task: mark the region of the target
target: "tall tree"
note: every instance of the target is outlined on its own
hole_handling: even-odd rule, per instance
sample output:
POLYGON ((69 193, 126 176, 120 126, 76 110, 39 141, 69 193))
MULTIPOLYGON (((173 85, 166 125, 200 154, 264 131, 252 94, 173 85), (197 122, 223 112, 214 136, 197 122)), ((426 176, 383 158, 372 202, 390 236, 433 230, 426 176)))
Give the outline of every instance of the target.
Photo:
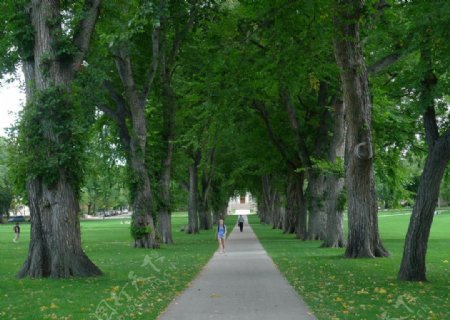
MULTIPOLYGON (((166 9, 166 3, 162 1, 156 5, 154 11, 152 2, 145 2, 141 4, 129 3, 116 6, 112 5, 108 9, 119 18, 112 23, 126 32, 122 36, 112 34, 109 43, 103 41, 98 45, 109 46, 109 57, 114 61, 117 77, 104 80, 104 86, 111 102, 98 104, 99 108, 112 119, 116 126, 129 168, 130 176, 129 181, 133 207, 131 230, 135 248, 155 248, 159 246, 157 238, 155 204, 152 184, 150 178, 150 169, 147 161, 149 144, 148 137, 148 120, 146 114, 146 110, 151 91, 154 87, 155 80, 157 76, 160 62, 161 30, 161 21, 163 13, 166 9), (138 43, 146 36, 151 46, 143 46, 138 43), (145 51, 149 58, 141 60, 139 66, 135 60, 142 57, 145 51), (131 12, 131 16, 122 14, 123 10, 131 12), (136 30, 145 30, 144 34, 136 30)), ((110 19, 99 22, 106 33, 111 32, 110 19)))
POLYGON ((75 1, 71 3, 54 0, 33 0, 31 1, 7 1, 2 3, 8 24, 21 30, 9 44, 23 68, 26 91, 26 105, 21 123, 18 141, 20 145, 21 159, 19 166, 23 169, 27 187, 31 217, 31 239, 27 258, 17 277, 45 277, 62 278, 74 276, 99 276, 101 272, 91 261, 82 250, 79 221, 79 192, 81 177, 80 159, 83 148, 84 115, 88 113, 77 104, 72 88, 75 77, 79 73, 90 46, 90 41, 99 13, 100 0, 75 1))
POLYGON ((364 1, 356 0, 337 0, 336 5, 336 15, 334 19, 336 31, 334 46, 336 60, 339 65, 346 112, 347 127, 345 156, 346 168, 346 183, 348 195, 348 214, 349 220, 348 243, 345 256, 350 258, 371 257, 383 257, 389 255, 381 243, 378 228, 377 204, 373 166, 373 152, 371 126, 371 104, 367 72, 363 57, 360 38, 360 23, 364 7, 364 1))
POLYGON ((325 192, 326 204, 326 228, 324 241, 321 247, 344 247, 346 243, 343 230, 343 214, 345 202, 344 193, 344 178, 341 170, 343 162, 345 145, 345 134, 344 105, 340 99, 335 99, 334 103, 333 118, 333 136, 329 147, 327 160, 332 166, 326 176, 326 188, 325 192))
POLYGON ((422 113, 422 120, 428 152, 420 179, 418 190, 406 237, 401 265, 398 276, 399 280, 418 281, 426 281, 426 257, 428 240, 435 210, 438 201, 440 186, 450 159, 450 128, 448 120, 449 113, 448 108, 449 103, 448 94, 449 81, 448 70, 450 63, 448 56, 449 49, 448 38, 448 31, 450 6, 447 2, 439 4, 430 2, 421 2, 412 4, 408 7, 411 21, 415 21, 413 29, 416 38, 414 42, 419 44, 420 55, 415 72, 420 71, 416 97, 419 109, 422 113))

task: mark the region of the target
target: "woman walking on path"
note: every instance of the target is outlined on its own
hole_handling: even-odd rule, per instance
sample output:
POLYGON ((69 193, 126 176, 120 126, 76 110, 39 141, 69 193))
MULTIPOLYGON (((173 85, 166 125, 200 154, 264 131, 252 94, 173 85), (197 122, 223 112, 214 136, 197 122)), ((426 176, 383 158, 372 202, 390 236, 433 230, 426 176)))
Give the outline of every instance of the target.
POLYGON ((238 221, 239 229, 240 227, 240 232, 244 231, 243 230, 244 221, 245 221, 244 217, 241 215, 239 215, 238 221))
POLYGON ((223 253, 225 252, 225 239, 227 231, 226 230, 226 226, 224 223, 223 219, 220 219, 218 224, 217 231, 217 235, 219 243, 220 252, 223 253))

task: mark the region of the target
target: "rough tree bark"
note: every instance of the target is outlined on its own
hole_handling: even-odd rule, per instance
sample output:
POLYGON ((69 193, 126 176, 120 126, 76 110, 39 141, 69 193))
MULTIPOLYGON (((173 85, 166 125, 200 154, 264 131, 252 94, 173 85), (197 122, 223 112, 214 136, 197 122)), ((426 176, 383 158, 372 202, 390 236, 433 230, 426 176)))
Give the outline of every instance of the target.
MULTIPOLYGON (((294 233, 296 229, 299 212, 298 201, 298 181, 297 174, 293 170, 289 170, 287 174, 286 193, 286 208, 285 217, 283 225, 283 233, 294 233)), ((301 227, 306 229, 306 220, 305 225, 301 227)))
POLYGON ((159 211, 158 228, 162 243, 169 244, 173 243, 171 219, 171 205, 170 182, 172 167, 172 163, 174 148, 173 142, 175 135, 175 117, 177 106, 176 97, 171 85, 171 72, 163 61, 161 69, 166 70, 162 72, 163 86, 162 94, 163 114, 163 132, 162 139, 165 151, 162 160, 160 179, 160 192, 159 211))
POLYGON ((114 113, 103 108, 109 114, 116 114, 113 117, 118 123, 121 140, 125 145, 128 152, 127 156, 132 175, 131 188, 133 203, 133 208, 131 229, 134 237, 134 248, 155 248, 159 247, 154 220, 153 196, 148 169, 146 163, 147 133, 147 120, 145 114, 145 110, 149 87, 152 85, 157 68, 159 30, 155 28, 153 35, 154 56, 150 74, 146 85, 142 91, 137 88, 135 82, 131 64, 131 59, 127 48, 122 47, 115 49, 115 59, 117 70, 121 80, 124 90, 123 96, 115 93, 112 86, 106 86, 112 99, 116 101, 117 107, 114 113), (130 121, 130 125, 126 124, 127 117, 130 121), (124 107, 118 105, 123 103, 124 107))
POLYGON ((426 160, 419 186, 416 201, 414 205, 406 237, 401 265, 398 277, 401 280, 414 281, 426 281, 426 259, 427 245, 434 214, 438 198, 441 181, 450 159, 450 129, 447 133, 437 140, 434 145, 426 160))
MULTIPOLYGON (((27 186, 31 218, 31 237, 28 256, 22 268, 18 273, 18 277, 41 277, 64 278, 74 276, 94 276, 101 275, 101 271, 92 263, 82 250, 79 220, 78 186, 70 178, 70 168, 59 165, 52 174, 58 177, 50 186, 43 177, 39 176, 28 179, 27 186)), ((63 33, 61 22, 61 10, 59 1, 41 0, 32 0, 27 8, 34 33, 34 46, 31 50, 32 56, 27 61, 23 61, 23 68, 26 84, 27 108, 34 108, 32 101, 35 95, 56 87, 70 95, 70 85, 88 50, 92 33, 98 16, 100 1, 86 1, 84 6, 85 16, 80 22, 73 39, 73 43, 77 49, 77 53, 64 59, 58 56, 58 35, 63 33)), ((49 118, 45 119, 37 120, 42 132, 43 139, 54 145, 58 146, 71 141, 66 138, 73 134, 68 127, 64 132, 57 135, 53 129, 56 125, 62 125, 49 118)), ((50 160, 56 156, 49 151, 47 156, 50 160)), ((60 105, 61 112, 70 105, 60 105)))
MULTIPOLYGON (((325 238, 322 247, 340 248, 345 246, 344 232, 343 227, 343 206, 340 202, 340 197, 343 191, 344 183, 344 179, 337 173, 332 172, 327 174, 326 179, 326 214, 327 216, 325 238)), ((344 104, 336 99, 334 102, 333 123, 333 137, 329 148, 328 161, 333 164, 336 164, 338 158, 343 159, 344 155, 345 139, 345 131, 344 104)))
POLYGON ((295 202, 295 210, 298 211, 297 217, 296 236, 298 239, 305 240, 307 239, 307 207, 305 198, 303 190, 304 186, 305 178, 305 173, 299 173, 296 177, 296 182, 295 184, 297 199, 295 202))
POLYGON ((198 207, 200 222, 200 230, 208 230, 212 228, 212 219, 210 205, 210 199, 211 187, 213 171, 213 166, 215 159, 215 148, 211 148, 208 153, 207 160, 207 164, 202 171, 201 180, 201 187, 199 195, 199 207, 198 207))
POLYGON ((450 128, 440 136, 439 133, 435 111, 435 98, 433 94, 433 89, 436 85, 438 80, 434 74, 431 53, 429 48, 430 44, 426 42, 426 46, 421 50, 421 59, 426 71, 422 80, 421 103, 425 111, 423 117, 423 119, 428 147, 428 154, 420 181, 416 201, 414 205, 405 242, 401 265, 398 276, 399 280, 414 281, 426 281, 426 259, 427 245, 434 214, 439 194, 440 185, 447 166, 450 159, 450 128))
POLYGON ((340 73, 346 109, 346 118, 348 125, 346 139, 345 159, 346 163, 346 178, 348 197, 348 213, 349 221, 348 244, 345 256, 350 258, 371 257, 383 257, 388 255, 381 242, 378 230, 377 211, 373 166, 373 155, 371 131, 371 105, 366 67, 363 58, 359 33, 359 21, 363 6, 363 1, 357 0, 342 0, 337 3, 335 20, 336 35, 334 41, 334 50, 337 63, 340 68, 340 73))
POLYGON ((261 198, 263 197, 258 197, 257 200, 257 215, 261 223, 263 223, 264 219, 265 211, 264 202, 261 198))
POLYGON ((272 208, 272 190, 270 182, 270 178, 268 175, 264 175, 261 179, 262 187, 262 198, 264 210, 264 214, 262 218, 262 222, 265 224, 271 224, 272 222, 272 213, 273 215, 272 208))
POLYGON ((325 182, 324 175, 317 170, 311 168, 307 170, 307 175, 308 185, 306 193, 306 200, 308 211, 308 221, 307 240, 320 240, 324 239, 325 235, 326 224, 325 201, 324 197, 325 189, 325 182))
POLYGON ((273 185, 273 178, 269 175, 264 175, 261 180, 262 184, 262 194, 264 205, 263 203, 264 209, 264 214, 262 222, 266 224, 270 224, 275 228, 278 223, 280 211, 280 195, 276 189, 273 185))
POLYGON ((192 157, 193 161, 189 168, 189 185, 188 208, 188 227, 186 231, 190 234, 194 234, 199 232, 199 227, 198 204, 198 167, 200 163, 201 157, 201 152, 197 150, 192 157))
MULTIPOLYGON (((154 23, 151 38, 152 47, 151 62, 143 78, 137 77, 143 82, 136 86, 132 65, 131 55, 126 44, 122 43, 116 47, 110 48, 123 89, 118 90, 108 81, 104 81, 104 86, 110 97, 115 103, 115 107, 99 104, 98 107, 113 119, 118 129, 120 139, 125 151, 132 178, 130 182, 133 204, 131 231, 134 238, 134 248, 155 248, 159 247, 154 217, 154 197, 151 185, 148 166, 146 159, 147 141, 147 121, 145 113, 148 98, 160 65, 161 27, 159 23, 154 23)), ((157 19, 161 20, 163 9, 165 2, 161 0, 157 19)), ((162 180, 166 179, 166 176, 162 175, 162 180)))

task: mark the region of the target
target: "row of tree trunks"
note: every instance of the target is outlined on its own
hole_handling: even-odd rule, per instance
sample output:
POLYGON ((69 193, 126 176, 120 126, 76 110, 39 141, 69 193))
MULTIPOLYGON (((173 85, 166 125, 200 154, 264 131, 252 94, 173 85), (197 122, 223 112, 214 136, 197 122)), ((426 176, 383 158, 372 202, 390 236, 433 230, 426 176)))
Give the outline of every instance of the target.
MULTIPOLYGON (((324 195, 324 176, 320 171, 313 167, 312 157, 319 159, 323 158, 324 150, 326 146, 328 126, 326 120, 322 119, 319 129, 318 136, 315 142, 313 152, 309 151, 306 144, 306 140, 300 128, 296 109, 292 100, 291 94, 286 87, 281 87, 281 103, 285 105, 291 129, 296 140, 298 157, 297 162, 301 163, 307 175, 308 185, 306 192, 308 219, 308 226, 306 230, 307 234, 306 238, 310 240, 319 240, 324 238, 326 219, 323 193, 324 195)), ((318 106, 321 113, 326 114, 326 108, 327 86, 321 82, 318 94, 318 106)), ((306 198, 301 189, 301 193, 300 198, 306 198)))
POLYGON ((270 224, 275 229, 280 229, 285 233, 295 233, 297 238, 302 239, 306 239, 307 221, 307 212, 303 189, 305 178, 304 173, 298 173, 291 171, 287 176, 285 195, 279 193, 273 185, 273 181, 267 174, 261 178, 261 193, 258 198, 257 205, 258 214, 261 222, 265 224, 270 224))
POLYGON ((277 228, 280 224, 280 220, 282 219, 281 213, 281 209, 280 194, 276 189, 273 184, 273 178, 268 175, 264 175, 261 179, 262 193, 262 197, 264 209, 264 214, 261 221, 266 224, 272 225, 273 228, 277 228))
MULTIPOLYGON (((202 158, 202 151, 199 149, 191 154, 192 162, 189 168, 188 211, 188 233, 196 233, 200 230, 208 230, 212 228, 213 222, 213 211, 210 204, 210 199, 212 191, 212 170, 214 159, 214 148, 208 151, 207 162, 203 169, 200 178, 199 175, 199 168, 202 158)), ((223 217, 226 212, 227 207, 222 205, 216 208, 215 217, 219 216, 223 217)))
POLYGON ((362 1, 356 0, 348 1, 338 1, 336 7, 335 26, 337 34, 334 40, 334 50, 337 63, 340 68, 341 81, 343 90, 347 128, 345 157, 346 167, 346 183, 348 195, 348 207, 349 229, 348 244, 345 256, 350 258, 371 257, 381 257, 389 255, 382 244, 379 236, 377 218, 377 201, 375 193, 375 187, 373 167, 373 155, 371 129, 371 105, 367 73, 362 53, 359 29, 359 21, 364 5, 362 1))
POLYGON ((290 171, 287 175, 286 188, 286 204, 285 217, 283 223, 283 227, 282 229, 284 233, 294 233, 296 229, 298 217, 299 210, 298 205, 298 192, 297 187, 298 183, 296 175, 298 175, 294 171, 290 171))
MULTIPOLYGON (((338 199, 342 200, 341 193, 343 186, 343 179, 332 176, 326 177, 324 173, 312 167, 308 152, 300 134, 295 110, 288 93, 285 90, 281 101, 286 105, 291 126, 303 155, 294 161, 286 161, 288 169, 286 181, 286 206, 282 221, 282 228, 285 233, 295 233, 298 238, 303 239, 318 240, 328 238, 323 246, 340 247, 344 245, 343 234, 343 208, 338 206, 338 199), (311 164, 305 171, 297 173, 295 164, 303 163, 305 161, 311 164), (308 179, 308 187, 305 195, 303 187, 307 175, 308 179), (328 222, 327 216, 331 216, 328 222)), ((326 86, 322 84, 317 103, 322 107, 323 116, 320 128, 323 133, 322 141, 316 141, 315 154, 320 155, 326 150, 328 154, 327 159, 334 164, 338 155, 342 159, 345 133, 343 105, 335 103, 335 112, 331 113, 327 111, 325 99, 326 95, 326 86), (328 123, 333 124, 333 134, 334 140, 329 140, 323 137, 328 136, 328 123)), ((283 142, 275 137, 269 121, 267 111, 262 104, 256 104, 254 108, 258 111, 265 122, 273 142, 285 159, 289 160, 283 148, 283 142)), ((260 209, 265 210, 261 216, 262 222, 272 219, 274 212, 268 212, 268 206, 259 204, 260 209)))

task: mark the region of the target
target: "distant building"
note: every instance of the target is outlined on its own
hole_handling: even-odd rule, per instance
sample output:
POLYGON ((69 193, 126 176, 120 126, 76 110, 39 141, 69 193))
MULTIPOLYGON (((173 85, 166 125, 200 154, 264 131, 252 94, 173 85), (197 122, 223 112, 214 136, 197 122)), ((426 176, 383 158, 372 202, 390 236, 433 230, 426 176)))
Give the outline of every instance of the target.
POLYGON ((239 215, 241 214, 246 215, 256 211, 256 203, 253 199, 251 194, 249 193, 244 194, 246 195, 241 195, 237 197, 231 198, 230 199, 228 205, 227 214, 232 215, 239 215))
POLYGON ((30 215, 30 210, 28 206, 22 204, 18 204, 12 209, 14 210, 10 210, 9 215, 10 213, 10 217, 19 216, 24 216, 29 217, 30 215))

